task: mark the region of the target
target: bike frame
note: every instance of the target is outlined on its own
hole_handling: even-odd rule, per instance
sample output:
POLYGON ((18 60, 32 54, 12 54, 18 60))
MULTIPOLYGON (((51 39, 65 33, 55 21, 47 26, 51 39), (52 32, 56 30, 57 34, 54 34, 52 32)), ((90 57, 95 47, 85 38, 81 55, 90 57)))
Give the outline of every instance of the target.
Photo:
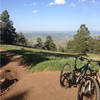
MULTIPOLYGON (((80 75, 77 77, 76 82, 77 83, 79 83, 80 80, 83 75, 82 74, 86 72, 88 69, 89 68, 91 67, 89 66, 91 62, 92 61, 88 61, 88 63, 83 65, 82 67, 78 69, 77 66, 77 61, 78 57, 76 57, 75 60, 74 69, 72 73, 72 74, 77 73, 75 72, 80 72, 80 75)), ((74 76, 75 75, 73 75, 73 76, 74 76)))

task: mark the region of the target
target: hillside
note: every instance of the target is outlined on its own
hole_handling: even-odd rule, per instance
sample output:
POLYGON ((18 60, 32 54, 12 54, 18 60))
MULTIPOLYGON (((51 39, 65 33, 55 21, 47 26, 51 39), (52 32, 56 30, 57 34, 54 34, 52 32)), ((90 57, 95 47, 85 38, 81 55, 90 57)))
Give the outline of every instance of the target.
MULTIPOLYGON (((24 60, 23 64, 24 63, 27 64, 29 69, 32 71, 36 71, 37 70, 42 71, 46 69, 49 70, 61 70, 62 66, 67 62, 72 64, 73 66, 74 64, 75 55, 78 55, 76 54, 68 53, 64 53, 51 51, 41 50, 35 49, 24 47, 17 46, 11 45, 1 45, 1 49, 4 50, 9 50, 7 51, 12 52, 21 56, 24 60)), ((100 60, 100 55, 92 54, 88 54, 88 58, 90 58, 100 60)), ((78 61, 78 67, 82 66, 82 65, 87 62, 85 61, 78 61)), ((99 69, 99 67, 97 66, 93 69, 99 69)), ((4 56, 4 55, 0 57, 3 57, 2 59, 4 59, 4 56)), ((96 64, 94 63, 93 63, 94 65, 96 64)))

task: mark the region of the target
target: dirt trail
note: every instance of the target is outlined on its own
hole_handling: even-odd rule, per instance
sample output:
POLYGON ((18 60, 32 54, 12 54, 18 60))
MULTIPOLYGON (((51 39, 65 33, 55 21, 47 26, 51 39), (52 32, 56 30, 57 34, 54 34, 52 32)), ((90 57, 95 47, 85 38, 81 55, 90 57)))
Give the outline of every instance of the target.
POLYGON ((10 56, 8 55, 13 55, 10 59, 11 61, 9 63, 2 67, 2 69, 9 69, 13 70, 17 72, 19 81, 11 86, 10 86, 8 91, 1 97, 1 100, 77 100, 77 90, 76 88, 66 89, 62 88, 59 83, 59 76, 60 72, 58 71, 54 71, 50 72, 52 71, 37 72, 33 73, 29 72, 25 66, 24 65, 20 65, 20 63, 22 60, 20 57, 20 56, 12 54, 13 53, 6 52, 7 55, 10 56))

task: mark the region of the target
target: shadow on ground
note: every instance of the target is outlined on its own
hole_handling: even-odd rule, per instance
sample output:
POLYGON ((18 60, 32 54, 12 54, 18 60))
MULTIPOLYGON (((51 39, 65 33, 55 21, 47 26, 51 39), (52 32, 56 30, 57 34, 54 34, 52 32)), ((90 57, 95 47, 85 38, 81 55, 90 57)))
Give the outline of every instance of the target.
POLYGON ((24 60, 24 61, 21 59, 19 64, 22 65, 26 65, 26 63, 29 67, 30 65, 34 66, 39 63, 47 60, 50 60, 46 55, 39 52, 34 52, 27 50, 22 51, 24 50, 10 50, 7 52, 11 52, 16 54, 21 55, 21 56, 24 60))
POLYGON ((16 94, 5 99, 6 100, 24 100, 24 97, 27 95, 28 91, 25 91, 17 94, 16 92, 16 94))
POLYGON ((16 53, 5 51, 0 51, 0 68, 1 68, 6 65, 12 60, 10 60, 14 55, 15 57, 16 53))
POLYGON ((3 51, 1 52, 0 53, 0 67, 2 67, 9 63, 10 62, 10 58, 9 60, 10 56, 8 58, 7 53, 7 51, 3 51))
POLYGON ((22 49, 23 50, 8 50, 8 52, 11 52, 16 54, 21 55, 24 60, 25 61, 20 61, 20 65, 28 64, 26 65, 30 66, 30 65, 34 66, 39 63, 49 60, 51 60, 53 59, 49 57, 55 57, 66 58, 67 59, 69 57, 74 57, 78 55, 70 54, 64 54, 60 53, 62 54, 58 53, 54 53, 50 52, 51 53, 47 52, 34 52, 30 50, 26 50, 22 49))

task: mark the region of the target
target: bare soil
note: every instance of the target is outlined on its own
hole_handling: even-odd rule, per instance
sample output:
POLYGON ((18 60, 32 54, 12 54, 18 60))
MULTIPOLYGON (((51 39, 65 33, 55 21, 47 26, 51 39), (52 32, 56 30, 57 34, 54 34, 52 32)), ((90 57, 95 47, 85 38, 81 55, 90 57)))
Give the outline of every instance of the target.
POLYGON ((18 81, 12 85, 8 87, 6 91, 4 93, 0 98, 0 100, 77 100, 77 88, 73 88, 65 89, 61 87, 59 83, 59 79, 60 71, 48 71, 46 70, 42 72, 35 72, 33 73, 28 70, 26 65, 24 63, 22 66, 21 62, 23 61, 21 57, 18 55, 16 55, 7 51, 0 51, 1 52, 5 53, 10 59, 10 62, 3 66, 1 69, 2 70, 10 69, 12 72, 16 72, 17 73, 17 77, 18 81), (12 55, 14 56, 11 56, 12 55))

